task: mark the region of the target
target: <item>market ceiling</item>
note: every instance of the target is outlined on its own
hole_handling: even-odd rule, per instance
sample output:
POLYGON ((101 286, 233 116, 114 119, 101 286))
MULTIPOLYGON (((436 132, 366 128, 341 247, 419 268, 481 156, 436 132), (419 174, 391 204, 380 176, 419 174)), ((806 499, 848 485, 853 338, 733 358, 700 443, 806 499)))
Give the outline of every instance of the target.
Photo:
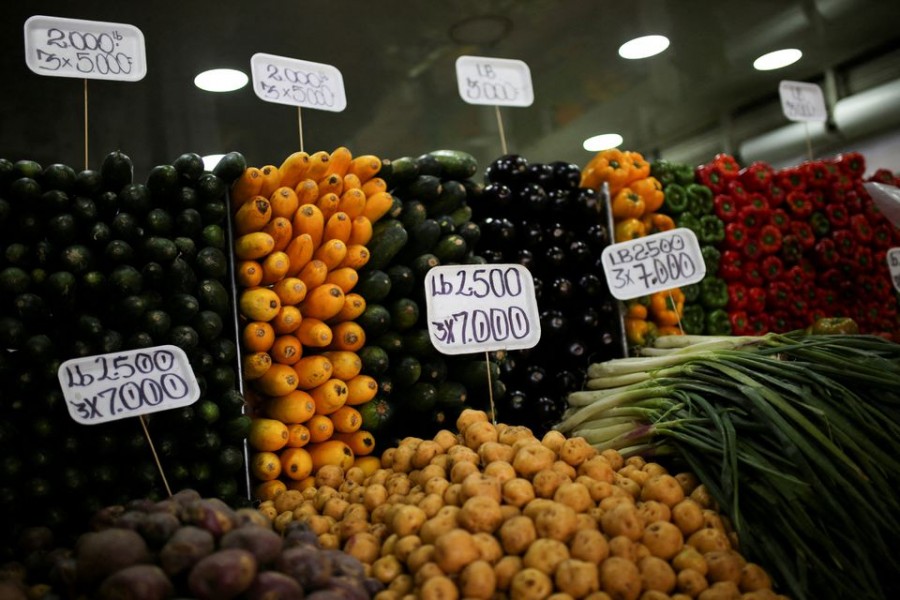
POLYGON ((348 103, 345 112, 335 113, 305 109, 302 113, 305 150, 329 149, 345 144, 355 152, 388 156, 415 155, 441 147, 471 151, 483 164, 502 153, 494 109, 464 103, 458 96, 454 63, 459 55, 516 58, 528 63, 535 92, 533 106, 501 110, 510 150, 535 161, 565 160, 584 165, 591 156, 581 145, 591 135, 613 131, 624 135, 624 147, 655 155, 702 136, 713 136, 713 146, 732 151, 740 139, 787 123, 778 106, 777 83, 784 79, 822 82, 825 72, 837 73, 835 92, 839 95, 900 78, 900 3, 895 0, 796 0, 637 2, 525 0, 418 2, 387 0, 378 3, 351 1, 327 4, 279 0, 262 3, 183 2, 32 1, 6 4, 0 25, 4 92, 0 97, 0 157, 84 164, 84 86, 80 80, 38 76, 25 66, 23 22, 35 14, 133 24, 146 38, 147 76, 138 83, 88 82, 89 162, 95 167, 106 152, 118 148, 133 157, 139 178, 155 164, 170 162, 184 151, 208 154, 238 149, 255 165, 274 164, 299 147, 298 114, 295 108, 261 101, 249 86, 224 95, 205 92, 193 86, 194 75, 208 68, 233 67, 249 72, 250 56, 260 52, 335 65, 343 75, 348 103), (668 36, 672 45, 659 56, 637 61, 619 58, 617 48, 628 39, 651 32, 668 36), (802 60, 779 71, 754 71, 752 61, 763 53, 788 46, 803 50, 802 60))

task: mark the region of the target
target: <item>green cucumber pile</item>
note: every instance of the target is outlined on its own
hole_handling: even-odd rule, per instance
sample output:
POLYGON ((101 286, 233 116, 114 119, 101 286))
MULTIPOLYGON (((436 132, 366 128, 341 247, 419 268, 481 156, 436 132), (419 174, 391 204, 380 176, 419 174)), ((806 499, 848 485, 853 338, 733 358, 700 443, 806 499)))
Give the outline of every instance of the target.
POLYGON ((0 527, 3 537, 32 522, 55 527, 136 494, 152 497, 166 493, 146 438, 137 417, 82 426, 70 418, 57 375, 60 364, 68 359, 169 344, 183 348, 197 377, 202 396, 193 405, 144 417, 171 487, 191 486, 235 504, 247 497, 243 442, 250 419, 243 415, 244 399, 238 390, 236 338, 230 279, 232 268, 228 246, 226 189, 245 166, 242 155, 232 152, 213 173, 205 172, 201 156, 186 152, 171 163, 153 167, 144 182, 134 181, 132 160, 119 150, 105 156, 99 169, 78 171, 63 164, 44 166, 30 160, 0 160, 0 386, 4 418, 0 424, 0 527))
POLYGON ((438 265, 484 263, 484 259, 474 253, 481 234, 471 217, 473 205, 478 203, 482 186, 471 179, 477 171, 476 159, 463 151, 438 150, 416 157, 403 157, 386 162, 379 176, 385 179, 395 200, 394 208, 376 225, 369 246, 371 258, 360 274, 360 279, 355 290, 365 298, 368 307, 357 321, 366 331, 366 345, 359 353, 363 363, 363 372, 379 380, 379 392, 374 400, 362 408, 366 429, 388 436, 402 437, 406 431, 425 436, 454 422, 461 409, 467 406, 488 407, 491 395, 496 400, 505 395, 498 364, 479 355, 446 356, 437 352, 430 340, 426 323, 423 277, 428 270, 438 265), (492 389, 488 390, 488 368, 491 372, 492 389))

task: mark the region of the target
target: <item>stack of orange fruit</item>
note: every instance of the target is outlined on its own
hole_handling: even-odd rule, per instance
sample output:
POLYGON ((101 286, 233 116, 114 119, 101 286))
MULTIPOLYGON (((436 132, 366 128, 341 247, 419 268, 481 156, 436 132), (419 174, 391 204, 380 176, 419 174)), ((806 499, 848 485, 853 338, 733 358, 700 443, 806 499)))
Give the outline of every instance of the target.
POLYGON ((355 156, 343 145, 330 152, 294 152, 279 166, 248 167, 231 189, 241 332, 242 371, 252 412, 250 472, 257 481, 255 496, 263 501, 286 489, 301 489, 313 483, 317 469, 329 463, 348 468, 375 449, 374 436, 361 429, 362 418, 356 407, 372 399, 379 388, 374 378, 360 373, 362 364, 357 352, 365 345, 365 332, 354 320, 365 310, 365 299, 352 291, 369 256, 367 247, 374 225, 394 204, 384 180, 377 176, 383 162, 375 155, 355 156))

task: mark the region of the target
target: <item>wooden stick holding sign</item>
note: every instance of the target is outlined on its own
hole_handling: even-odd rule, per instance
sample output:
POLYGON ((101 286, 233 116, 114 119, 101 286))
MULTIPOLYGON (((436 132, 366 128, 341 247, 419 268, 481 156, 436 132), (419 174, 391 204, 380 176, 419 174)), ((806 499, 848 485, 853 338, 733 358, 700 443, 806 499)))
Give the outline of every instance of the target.
POLYGON ((332 112, 343 112, 347 103, 342 74, 335 66, 263 53, 256 53, 251 58, 251 69, 253 88, 257 97, 264 101, 297 107, 300 151, 304 150, 302 115, 301 111, 303 107, 332 112))
POLYGON ((35 15, 26 20, 24 25, 25 57, 28 68, 35 73, 43 76, 64 77, 83 79, 84 119, 84 163, 87 170, 89 164, 88 145, 88 79, 134 82, 141 80, 146 74, 146 57, 144 36, 140 29, 128 24, 94 21, 35 15))
MULTIPOLYGON (((443 354, 462 354, 484 351, 489 362, 489 351, 524 349, 536 346, 541 336, 540 322, 532 275, 524 266, 517 264, 494 264, 490 265, 447 265, 434 267, 427 272, 424 280, 428 333, 434 347, 443 354)), ((493 402, 493 394, 489 393, 492 420, 496 424, 496 412, 493 402)), ((488 385, 491 390, 490 369, 488 365, 488 385)))
POLYGON ((472 56, 460 56, 456 62, 458 90, 463 101, 470 104, 494 106, 497 119, 502 151, 504 155, 509 152, 500 110, 501 106, 527 107, 533 104, 534 98, 530 70, 527 64, 520 60, 472 56))
POLYGON ((200 395, 200 389, 187 357, 182 349, 172 345, 154 347, 71 359, 59 365, 58 377, 71 419, 83 425, 94 425, 131 417, 139 417, 143 429, 167 492, 171 496, 170 489, 144 419, 146 414, 183 407, 195 403, 200 395))

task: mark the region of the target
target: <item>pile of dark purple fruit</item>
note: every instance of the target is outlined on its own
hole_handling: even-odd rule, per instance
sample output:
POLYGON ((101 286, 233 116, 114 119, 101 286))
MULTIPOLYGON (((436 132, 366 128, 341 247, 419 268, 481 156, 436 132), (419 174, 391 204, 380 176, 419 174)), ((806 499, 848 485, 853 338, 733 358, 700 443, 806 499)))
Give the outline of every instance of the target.
POLYGON ((269 519, 253 508, 234 509, 216 498, 202 498, 195 490, 182 490, 170 498, 156 502, 143 499, 106 507, 92 517, 89 531, 82 534, 72 549, 55 546, 52 531, 45 527, 29 528, 18 540, 19 561, 5 564, 0 571, 0 597, 16 600, 30 598, 94 598, 101 599, 190 597, 204 599, 240 597, 250 599, 277 598, 285 600, 344 598, 369 599, 384 587, 378 580, 366 576, 361 562, 342 551, 320 547, 317 535, 299 521, 290 522, 282 533, 275 532, 269 519))
POLYGON ((537 432, 545 431, 565 411, 567 394, 582 388, 588 364, 622 356, 622 332, 616 304, 608 289, 600 260, 602 250, 610 243, 606 212, 597 191, 580 187, 580 168, 567 162, 531 163, 521 155, 504 155, 493 161, 485 171, 485 183, 479 203, 473 202, 474 220, 482 230, 477 252, 490 263, 520 263, 533 275, 541 324, 542 339, 533 349, 495 353, 507 392, 497 407, 500 421, 527 425, 537 432))

